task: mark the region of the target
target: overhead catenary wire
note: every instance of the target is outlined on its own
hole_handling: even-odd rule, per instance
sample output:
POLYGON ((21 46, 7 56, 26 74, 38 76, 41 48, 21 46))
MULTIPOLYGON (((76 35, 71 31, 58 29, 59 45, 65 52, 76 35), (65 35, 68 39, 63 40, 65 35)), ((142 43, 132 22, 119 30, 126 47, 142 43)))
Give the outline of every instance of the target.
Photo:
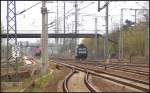
MULTIPOLYGON (((85 8, 95 3, 93 2, 91 2, 91 3, 77 10, 80 11, 85 8)), ((76 13, 74 12, 73 12, 68 15, 67 16, 67 17, 71 15, 74 15, 76 13)))
MULTIPOLYGON (((91 3, 77 10, 80 11, 85 8, 95 3, 93 2, 91 2, 91 3)), ((75 12, 73 12, 65 16, 66 19, 68 17, 75 14, 75 12)), ((63 21, 63 16, 62 16, 58 18, 59 22, 62 21, 63 21), (60 19, 61 19, 62 20, 60 20, 60 19)), ((48 25, 50 25, 54 23, 55 23, 56 20, 55 20, 48 25)), ((67 12, 68 13, 74 9, 75 8, 72 9, 67 12)))
POLYGON ((15 14, 18 15, 19 15, 23 13, 32 8, 41 3, 41 1, 37 3, 26 9, 18 13, 15 14))
POLYGON ((91 3, 79 9, 78 10, 78 11, 83 9, 95 3, 96 2, 91 2, 91 3))
MULTIPOLYGON (((75 9, 73 8, 71 9, 67 12, 65 13, 67 14, 73 10, 75 9)), ((54 21, 57 21, 55 20, 48 25, 50 25, 54 23, 54 21)), ((83 1, 79 4, 80 6, 83 2, 83 1)), ((63 17, 62 15, 61 17, 57 18, 59 19, 63 17)))
MULTIPOLYGON (((55 24, 56 18, 54 21, 48 24, 49 25, 53 24, 54 22, 55 24)), ((73 7, 72 9, 71 9, 66 13, 68 13, 74 9, 73 7)), ((59 19, 63 17, 62 15, 61 17, 57 18, 59 19)))
MULTIPOLYGON (((68 11, 65 13, 67 14, 73 10, 75 9, 73 8, 68 11)), ((47 25, 50 25, 54 23, 55 23, 56 19, 54 21, 47 25)), ((58 18, 58 20, 63 17, 64 16, 62 16, 58 18)), ((81 3, 80 2, 80 4, 81 4, 81 3)), ((65 16, 65 18, 66 18, 66 17, 65 16)))

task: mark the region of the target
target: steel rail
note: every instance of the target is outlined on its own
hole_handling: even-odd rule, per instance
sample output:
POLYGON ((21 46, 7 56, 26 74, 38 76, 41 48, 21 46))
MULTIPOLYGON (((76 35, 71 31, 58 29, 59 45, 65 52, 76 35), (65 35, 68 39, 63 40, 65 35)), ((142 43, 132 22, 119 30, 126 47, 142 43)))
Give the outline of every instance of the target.
MULTIPOLYGON (((131 73, 142 75, 147 76, 149 75, 149 72, 139 70, 126 68, 125 67, 123 68, 119 66, 111 65, 107 64, 109 65, 102 64, 104 65, 100 64, 102 65, 96 64, 89 64, 98 68, 103 67, 105 67, 107 69, 117 70, 122 71, 124 71, 128 73, 128 72, 131 73)), ((84 64, 86 63, 82 63, 80 64, 84 64)))
POLYGON ((80 68, 89 70, 99 73, 101 73, 109 75, 116 77, 118 77, 124 79, 125 79, 136 82, 149 85, 149 83, 145 81, 140 80, 127 77, 115 74, 113 74, 109 72, 104 71, 96 70, 92 68, 87 68, 80 65, 81 66, 72 64, 70 64, 80 68))
MULTIPOLYGON (((121 63, 121 62, 126 62, 126 61, 121 61, 121 62, 113 62, 107 65, 115 65, 115 66, 118 65, 118 66, 147 67, 148 68, 149 66, 146 65, 140 65, 140 64, 137 64, 135 63, 135 64, 128 63, 128 64, 123 64, 123 63, 121 63), (117 64, 117 63, 120 63, 120 64, 117 64)), ((86 61, 83 61, 79 63, 85 63, 86 62, 86 64, 98 64, 98 63, 95 62, 104 62, 105 60, 86 60, 86 61), (87 61, 88 61, 88 62, 87 61)), ((62 57, 58 57, 53 59, 60 59, 60 60, 66 60, 67 61, 68 60, 68 61, 71 61, 71 60, 73 61, 74 59, 70 59, 70 58, 62 58, 62 57)), ((99 64, 104 64, 104 63, 99 63, 99 64)))
POLYGON ((92 86, 89 81, 89 73, 87 71, 85 78, 84 77, 84 82, 88 89, 92 92, 100 92, 92 86))
MULTIPOLYGON (((98 64, 89 64, 96 67, 98 67, 96 68, 103 67, 116 70, 125 71, 131 73, 133 73, 147 76, 149 75, 149 72, 135 69, 131 69, 124 67, 123 66, 125 65, 121 65, 117 64, 117 66, 114 64, 102 64, 96 63, 98 64), (116 69, 116 67, 117 67, 117 68, 116 69)), ((84 64, 86 63, 82 63, 80 64, 84 64)))
POLYGON ((65 92, 69 92, 68 86, 68 82, 69 80, 75 72, 74 68, 73 70, 72 68, 71 74, 70 72, 64 80, 63 85, 63 91, 65 92))
POLYGON ((108 68, 116 70, 124 71, 137 74, 148 76, 149 74, 149 72, 138 70, 130 69, 126 68, 122 68, 118 66, 110 66, 112 67, 108 67, 108 68), (116 69, 116 67, 117 67, 117 68, 116 69))
MULTIPOLYGON (((120 62, 120 63, 119 62, 112 62, 112 63, 110 63, 110 65, 119 65, 119 66, 133 66, 133 67, 150 67, 146 65, 140 65, 140 64, 130 64, 129 62, 128 64, 124 64, 120 62), (119 64, 118 63, 119 63, 119 64)), ((98 60, 85 60, 88 61, 88 63, 93 63, 93 62, 101 62, 101 61, 105 61, 105 60, 101 60, 101 61, 98 60)), ((100 64, 103 64, 103 63, 100 63, 100 64)), ((84 61, 83 61, 84 62, 84 61)), ((123 61, 124 62, 124 61, 123 61)), ((87 63, 87 62, 86 62, 87 63)))
MULTIPOLYGON (((92 63, 92 62, 90 62, 91 65, 98 65, 97 67, 105 67, 106 66, 106 68, 114 69, 115 70, 127 71, 131 73, 140 74, 140 75, 145 75, 145 76, 149 75, 149 72, 146 71, 141 71, 141 70, 134 70, 134 69, 129 69, 129 68, 121 68, 120 66, 128 66, 128 65, 122 65, 122 64, 102 64, 102 63, 92 63), (98 64, 100 64, 99 66, 98 64), (117 67, 116 69, 115 67, 117 67), (117 66, 116 66, 117 65, 117 66), (119 67, 119 68, 118 68, 119 67)), ((72 60, 73 61, 73 59, 64 59, 64 58, 57 58, 61 60, 70 61, 72 60)), ((80 62, 81 64, 85 64, 85 62, 80 62)), ((94 62, 97 62, 97 61, 94 61, 94 62)), ((86 62, 87 65, 88 63, 86 62)), ((90 61, 92 61, 91 59, 90 61)), ((143 67, 143 66, 142 66, 143 67)))
MULTIPOLYGON (((68 86, 68 82, 69 80, 73 75, 76 71, 73 69, 72 72, 69 73, 64 80, 63 85, 63 91, 66 92, 70 92, 68 86)), ((84 79, 84 82, 88 89, 92 92, 98 92, 98 90, 97 90, 90 84, 88 80, 89 78, 88 79, 89 75, 88 72, 87 72, 84 79)))
POLYGON ((128 86, 139 90, 142 91, 149 91, 149 89, 147 88, 148 85, 149 87, 149 83, 147 82, 142 81, 138 80, 125 77, 124 79, 124 77, 112 74, 103 72, 101 71, 96 71, 92 69, 86 68, 79 66, 72 65, 61 62, 62 63, 58 62, 54 62, 57 63, 58 63, 70 68, 74 68, 75 69, 83 72, 87 72, 87 71, 91 74, 95 76, 101 77, 115 82, 128 86), (143 84, 141 85, 143 86, 141 86, 137 84, 143 84), (145 85, 147 87, 144 87, 143 85, 145 85), (121 80, 119 80, 120 77, 121 80))

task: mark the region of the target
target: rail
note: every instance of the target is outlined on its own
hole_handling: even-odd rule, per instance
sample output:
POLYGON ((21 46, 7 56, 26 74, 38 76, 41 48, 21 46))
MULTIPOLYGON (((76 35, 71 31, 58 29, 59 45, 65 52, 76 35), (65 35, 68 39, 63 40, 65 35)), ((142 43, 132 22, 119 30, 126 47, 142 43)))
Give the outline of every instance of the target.
POLYGON ((89 73, 87 71, 85 78, 84 77, 84 82, 89 90, 92 92, 98 92, 98 90, 93 87, 88 80, 89 80, 89 73))
POLYGON ((122 84, 126 86, 131 87, 140 91, 148 91, 149 89, 149 83, 147 82, 142 81, 134 79, 129 78, 125 78, 121 76, 111 74, 107 73, 103 72, 105 73, 101 72, 100 72, 90 69, 86 68, 73 65, 71 65, 61 62, 62 63, 58 62, 54 62, 57 63, 58 63, 70 68, 74 68, 75 69, 83 72, 87 72, 88 70, 88 73, 92 74, 92 75, 104 78, 118 83, 122 84))
POLYGON ((68 74, 66 78, 64 79, 63 86, 63 91, 65 92, 69 92, 68 86, 68 82, 71 77, 75 72, 74 68, 73 70, 72 68, 72 72, 68 74))

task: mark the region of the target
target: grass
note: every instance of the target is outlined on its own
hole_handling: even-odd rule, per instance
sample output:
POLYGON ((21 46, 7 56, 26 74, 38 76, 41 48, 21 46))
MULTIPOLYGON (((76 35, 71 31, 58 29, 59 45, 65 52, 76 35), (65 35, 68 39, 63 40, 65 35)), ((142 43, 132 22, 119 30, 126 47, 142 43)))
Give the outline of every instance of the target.
POLYGON ((13 86, 10 86, 6 88, 1 89, 1 92, 18 92, 22 90, 22 87, 17 85, 18 86, 11 85, 13 86))
POLYGON ((12 88, 7 88, 9 89, 2 91, 5 92, 18 92, 22 89, 21 88, 15 87, 10 87, 12 88))
POLYGON ((33 92, 42 91, 43 86, 49 81, 53 79, 53 77, 52 73, 48 73, 48 74, 43 76, 39 75, 35 75, 31 78, 32 77, 28 78, 22 80, 20 81, 24 83, 23 84, 22 87, 14 86, 8 87, 4 89, 1 90, 4 92, 18 92, 23 91, 24 87, 25 89, 25 91, 29 91, 33 92), (32 88, 27 88, 25 87, 29 86, 30 83, 31 85, 31 83, 34 78, 36 86, 32 88))
POLYGON ((11 89, 5 87, 5 91, 14 92, 52 92, 57 91, 57 84, 59 81, 60 80, 66 76, 67 74, 68 72, 69 74, 69 70, 64 69, 58 70, 53 70, 55 66, 55 64, 53 68, 53 65, 51 65, 51 69, 49 69, 49 73, 45 75, 40 75, 42 74, 38 73, 35 75, 34 75, 31 77, 25 78, 20 80, 22 81, 19 81, 23 83, 22 87, 19 88, 21 89, 13 88, 15 89, 11 88, 11 89), (35 81, 35 86, 30 86, 33 80, 35 81))
POLYGON ((39 87, 35 86, 36 87, 31 88, 30 92, 41 92, 41 89, 39 87))
POLYGON ((42 78, 37 78, 35 81, 35 85, 36 86, 25 89, 25 92, 39 92, 44 91, 44 87, 48 82, 49 81, 53 79, 53 77, 52 73, 48 73, 48 74, 41 77, 42 78))
POLYGON ((50 80, 51 80, 53 79, 53 75, 50 73, 44 76, 39 79, 36 80, 36 84, 40 86, 42 86, 50 80))

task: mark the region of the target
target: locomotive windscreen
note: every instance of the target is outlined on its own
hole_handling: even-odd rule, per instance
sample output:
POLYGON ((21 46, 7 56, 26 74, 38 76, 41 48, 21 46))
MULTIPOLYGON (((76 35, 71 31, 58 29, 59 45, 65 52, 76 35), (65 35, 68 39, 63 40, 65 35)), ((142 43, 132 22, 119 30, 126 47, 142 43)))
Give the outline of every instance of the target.
POLYGON ((86 50, 87 52, 86 48, 78 48, 78 53, 81 54, 86 54, 87 53, 86 50))

